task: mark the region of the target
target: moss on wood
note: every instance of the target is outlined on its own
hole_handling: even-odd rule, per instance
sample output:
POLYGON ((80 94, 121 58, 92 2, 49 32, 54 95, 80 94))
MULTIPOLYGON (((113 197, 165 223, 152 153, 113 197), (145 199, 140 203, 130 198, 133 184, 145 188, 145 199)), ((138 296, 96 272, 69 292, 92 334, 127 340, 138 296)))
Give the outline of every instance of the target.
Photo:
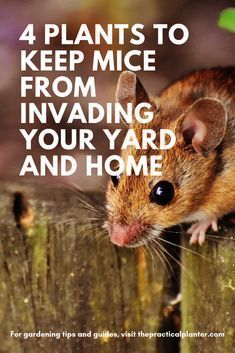
POLYGON ((195 246, 193 250, 197 251, 201 256, 197 256, 184 250, 182 261, 186 271, 182 271, 182 331, 197 332, 223 332, 226 336, 222 338, 218 337, 185 338, 182 342, 182 353, 196 353, 200 352, 215 353, 229 353, 233 351, 234 347, 235 280, 235 254, 234 250, 235 230, 222 225, 218 234, 214 234, 214 239, 210 237, 202 248, 195 246))

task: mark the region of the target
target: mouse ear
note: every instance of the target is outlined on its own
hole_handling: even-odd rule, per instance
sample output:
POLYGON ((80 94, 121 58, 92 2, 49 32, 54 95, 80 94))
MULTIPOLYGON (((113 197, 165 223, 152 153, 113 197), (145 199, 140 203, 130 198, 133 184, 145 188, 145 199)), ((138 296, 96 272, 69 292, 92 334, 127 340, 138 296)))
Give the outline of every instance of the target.
POLYGON ((123 71, 120 76, 117 87, 116 94, 116 98, 117 102, 121 104, 125 108, 127 103, 132 103, 135 107, 138 103, 145 102, 149 102, 149 98, 148 95, 143 86, 137 77, 133 72, 129 71, 123 71))
POLYGON ((181 132, 182 132, 184 141, 186 145, 192 145, 196 152, 203 154, 211 151, 217 147, 221 142, 224 136, 226 130, 227 120, 227 114, 224 106, 221 102, 216 99, 212 98, 203 98, 196 100, 185 114, 181 121, 181 132))
POLYGON ((140 103, 144 102, 147 103, 151 103, 154 109, 155 105, 152 101, 151 102, 148 95, 145 89, 137 77, 133 72, 129 71, 123 71, 120 76, 117 87, 116 94, 116 101, 121 104, 124 109, 126 109, 127 105, 127 103, 132 103, 133 105, 133 109, 140 103))

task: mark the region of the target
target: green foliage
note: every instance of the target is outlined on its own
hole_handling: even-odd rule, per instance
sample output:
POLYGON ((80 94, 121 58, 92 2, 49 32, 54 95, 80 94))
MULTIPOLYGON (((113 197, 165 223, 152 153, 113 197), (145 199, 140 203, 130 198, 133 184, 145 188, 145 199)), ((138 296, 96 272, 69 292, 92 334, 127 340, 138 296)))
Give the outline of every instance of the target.
POLYGON ((230 8, 223 10, 220 14, 220 15, 218 23, 220 27, 226 30, 233 32, 235 32, 235 8, 230 8))

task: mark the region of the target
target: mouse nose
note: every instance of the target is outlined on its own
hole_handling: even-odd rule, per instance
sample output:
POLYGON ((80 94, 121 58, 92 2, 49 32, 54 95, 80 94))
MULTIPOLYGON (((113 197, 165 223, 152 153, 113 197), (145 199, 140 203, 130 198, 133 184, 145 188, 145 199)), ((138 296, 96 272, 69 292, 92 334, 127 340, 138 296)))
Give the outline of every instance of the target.
POLYGON ((115 222, 111 225, 109 233, 110 233, 110 238, 112 242, 116 245, 121 246, 126 246, 137 241, 139 238, 141 234, 143 228, 141 224, 136 221, 128 225, 121 225, 115 222))

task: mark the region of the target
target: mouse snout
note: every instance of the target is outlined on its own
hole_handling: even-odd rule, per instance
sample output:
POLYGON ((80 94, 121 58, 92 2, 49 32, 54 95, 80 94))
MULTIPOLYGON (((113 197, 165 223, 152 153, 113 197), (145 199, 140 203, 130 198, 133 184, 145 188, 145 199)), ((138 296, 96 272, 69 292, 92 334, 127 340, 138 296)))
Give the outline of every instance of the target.
POLYGON ((133 244, 138 241, 141 235, 143 228, 143 226, 137 221, 136 221, 126 225, 121 225, 115 222, 110 226, 109 232, 111 241, 116 245, 121 246, 135 245, 133 244))

